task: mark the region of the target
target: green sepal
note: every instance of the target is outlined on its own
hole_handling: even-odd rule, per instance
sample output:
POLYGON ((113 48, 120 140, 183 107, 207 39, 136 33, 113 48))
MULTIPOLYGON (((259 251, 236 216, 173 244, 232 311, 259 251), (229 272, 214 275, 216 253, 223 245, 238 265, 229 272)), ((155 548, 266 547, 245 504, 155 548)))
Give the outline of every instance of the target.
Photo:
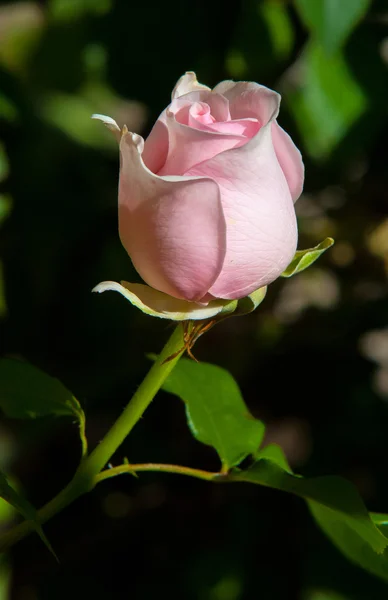
POLYGON ((232 316, 241 316, 253 312, 263 301, 266 295, 267 289, 266 286, 256 290, 247 296, 238 300, 237 308, 236 308, 232 316))
POLYGON ((266 287, 256 290, 247 296, 238 300, 231 300, 216 298, 205 305, 176 298, 143 284, 136 284, 123 281, 119 283, 111 281, 105 281, 97 285, 92 291, 99 293, 107 291, 116 291, 126 298, 131 304, 146 314, 152 316, 175 321, 204 321, 212 319, 221 320, 227 317, 244 315, 256 309, 263 300, 266 294, 266 287))
POLYGON ((329 237, 316 246, 316 247, 304 250, 296 251, 293 259, 286 269, 280 276, 283 277, 288 278, 306 269, 312 265, 322 254, 334 244, 334 239, 329 237))
POLYGON ((122 281, 120 284, 112 281, 105 281, 97 285, 92 291, 100 293, 107 291, 116 291, 126 298, 131 304, 139 309, 146 314, 152 316, 175 321, 186 321, 190 320, 195 321, 209 319, 222 314, 228 314, 236 305, 236 301, 232 300, 215 299, 205 305, 173 297, 165 293, 144 284, 139 284, 122 281))

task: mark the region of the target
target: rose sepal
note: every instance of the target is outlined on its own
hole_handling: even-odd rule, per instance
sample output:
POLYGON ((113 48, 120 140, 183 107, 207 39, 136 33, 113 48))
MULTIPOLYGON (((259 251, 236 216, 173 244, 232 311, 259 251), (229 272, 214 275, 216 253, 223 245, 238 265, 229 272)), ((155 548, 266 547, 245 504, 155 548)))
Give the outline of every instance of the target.
POLYGON ((295 255, 291 262, 285 270, 280 276, 283 277, 288 278, 308 268, 327 250, 334 244, 334 238, 328 237, 315 247, 308 249, 296 251, 295 255))
POLYGON ((116 291, 126 298, 131 304, 146 314, 152 316, 175 321, 205 321, 209 319, 221 320, 230 316, 241 316, 255 310, 264 299, 267 289, 266 287, 258 289, 247 296, 238 300, 213 299, 206 305, 175 298, 144 284, 132 283, 124 281, 120 283, 112 281, 104 281, 95 286, 92 291, 99 293, 107 291, 116 291))
POLYGON ((175 321, 198 320, 203 320, 213 318, 217 315, 226 314, 232 312, 236 309, 238 302, 237 300, 214 299, 205 305, 173 297, 144 284, 132 283, 124 281, 120 283, 112 281, 104 281, 94 287, 92 291, 100 293, 107 291, 115 291, 121 294, 133 305, 146 314, 152 316, 175 321))

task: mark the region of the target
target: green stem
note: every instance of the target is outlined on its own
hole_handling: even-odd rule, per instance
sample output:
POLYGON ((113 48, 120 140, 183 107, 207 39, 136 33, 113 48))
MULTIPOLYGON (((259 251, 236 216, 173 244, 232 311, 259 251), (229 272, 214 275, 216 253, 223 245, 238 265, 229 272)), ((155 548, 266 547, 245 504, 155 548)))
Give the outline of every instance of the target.
MULTIPOLYGON (((60 493, 41 509, 37 512, 37 519, 40 523, 44 523, 80 496, 93 488, 99 482, 98 475, 141 417, 168 376, 185 351, 182 326, 178 325, 150 370, 127 406, 100 443, 89 456, 85 457, 70 483, 60 493)), ((34 524, 30 521, 25 521, 2 535, 0 539, 0 553, 34 530, 34 524)))
POLYGON ((157 359, 127 406, 100 443, 83 463, 78 471, 78 477, 85 477, 90 480, 104 467, 141 417, 185 350, 184 346, 182 326, 178 325, 157 359), (166 360, 173 355, 171 360, 166 360))
POLYGON ((193 477, 209 481, 219 478, 222 474, 218 472, 210 472, 198 469, 178 465, 151 463, 147 463, 143 464, 125 464, 117 466, 101 472, 96 476, 96 483, 123 474, 130 474, 135 475, 139 472, 145 472, 149 471, 154 472, 161 472, 179 474, 193 477))

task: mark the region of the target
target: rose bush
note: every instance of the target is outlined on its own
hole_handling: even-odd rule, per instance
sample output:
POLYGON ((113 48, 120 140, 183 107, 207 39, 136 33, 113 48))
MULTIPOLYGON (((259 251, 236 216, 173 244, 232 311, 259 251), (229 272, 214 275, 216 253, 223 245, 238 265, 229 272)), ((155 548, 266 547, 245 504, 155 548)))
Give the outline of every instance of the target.
POLYGON ((288 135, 276 122, 281 98, 276 92, 255 83, 223 81, 212 90, 198 83, 194 73, 188 72, 179 80, 173 91, 171 104, 162 112, 145 142, 141 137, 124 129, 120 135, 119 228, 121 240, 138 272, 148 285, 173 297, 206 304, 215 298, 238 299, 274 281, 290 263, 296 250, 297 228, 293 203, 303 190, 304 168, 300 153, 288 135))

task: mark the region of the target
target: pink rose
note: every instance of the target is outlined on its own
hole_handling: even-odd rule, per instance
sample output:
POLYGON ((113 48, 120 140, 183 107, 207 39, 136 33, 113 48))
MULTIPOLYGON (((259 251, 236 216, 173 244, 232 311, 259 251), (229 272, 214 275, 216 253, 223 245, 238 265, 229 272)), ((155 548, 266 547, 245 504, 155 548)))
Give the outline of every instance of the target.
POLYGON ((302 192, 304 169, 300 153, 288 135, 276 122, 281 98, 276 92, 255 83, 223 81, 212 90, 196 81, 195 73, 188 72, 180 79, 173 91, 171 104, 163 111, 145 142, 141 137, 123 130, 120 143, 121 161, 119 192, 119 227, 121 240, 139 274, 150 286, 177 298, 206 303, 214 298, 238 299, 274 281, 290 263, 296 250, 297 228, 293 204, 302 192))

